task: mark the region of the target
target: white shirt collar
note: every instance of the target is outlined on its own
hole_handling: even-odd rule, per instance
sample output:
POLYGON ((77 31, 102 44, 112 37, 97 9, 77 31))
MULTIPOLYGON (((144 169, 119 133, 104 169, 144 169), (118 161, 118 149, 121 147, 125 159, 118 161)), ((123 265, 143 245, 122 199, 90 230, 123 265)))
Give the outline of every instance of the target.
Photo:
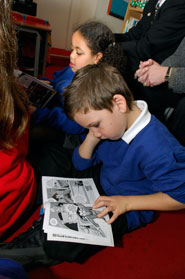
POLYGON ((160 8, 166 0, 161 0, 159 6, 160 8))
POLYGON ((122 141, 123 140, 128 144, 132 141, 139 132, 150 122, 151 118, 151 114, 148 110, 148 106, 147 106, 146 102, 142 101, 135 101, 135 102, 137 106, 141 111, 140 115, 138 117, 128 130, 126 131, 122 137, 122 141))

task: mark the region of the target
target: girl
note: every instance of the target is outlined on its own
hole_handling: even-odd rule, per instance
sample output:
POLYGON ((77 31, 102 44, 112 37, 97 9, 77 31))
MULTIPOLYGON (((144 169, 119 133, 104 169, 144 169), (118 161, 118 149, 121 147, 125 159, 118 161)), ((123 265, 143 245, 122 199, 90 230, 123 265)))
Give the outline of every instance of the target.
POLYGON ((16 66, 17 47, 16 42, 16 35, 14 26, 11 20, 11 0, 2 0, 0 7, 0 45, 1 49, 0 54, 0 134, 0 206, 1 210, 0 219, 0 238, 4 236, 11 229, 15 229, 15 225, 22 220, 23 214, 25 215, 32 208, 36 193, 36 183, 33 170, 29 163, 26 160, 28 144, 28 124, 29 120, 27 99, 25 93, 20 89, 15 80, 14 73, 16 66))
MULTIPOLYGON (((50 80, 55 90, 59 92, 58 96, 59 98, 59 104, 52 109, 46 108, 37 108, 33 115, 34 123, 41 123, 55 128, 60 131, 72 134, 80 134, 84 132, 84 128, 79 125, 73 121, 69 120, 65 114, 63 108, 63 102, 61 96, 64 90, 64 88, 70 84, 73 78, 75 72, 79 69, 89 64, 96 64, 101 61, 107 62, 109 64, 118 68, 119 71, 124 75, 126 64, 126 57, 123 52, 121 48, 115 43, 114 36, 112 32, 107 26, 100 22, 94 21, 90 21, 82 24, 75 28, 72 37, 72 49, 70 57, 70 65, 58 72, 54 72, 54 80, 50 80)), ((33 138, 33 134, 38 134, 38 130, 37 127, 34 127, 35 133, 32 129, 32 140, 33 138)), ((48 136, 52 137, 50 130, 48 136)), ((42 139, 42 143, 45 137, 45 135, 42 139)), ((59 142, 61 139, 59 136, 59 142)))

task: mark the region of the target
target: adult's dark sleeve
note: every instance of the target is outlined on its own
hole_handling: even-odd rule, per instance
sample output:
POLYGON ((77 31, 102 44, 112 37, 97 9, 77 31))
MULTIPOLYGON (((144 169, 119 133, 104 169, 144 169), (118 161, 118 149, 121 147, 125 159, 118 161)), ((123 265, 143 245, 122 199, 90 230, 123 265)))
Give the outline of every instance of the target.
POLYGON ((133 57, 137 57, 139 61, 143 61, 152 58, 160 63, 166 58, 174 52, 178 46, 185 35, 185 0, 168 0, 164 3, 160 9, 156 18, 152 23, 153 14, 152 10, 153 8, 150 4, 154 4, 155 0, 150 0, 145 8, 142 19, 138 23, 135 28, 134 26, 128 33, 123 34, 122 40, 121 44, 127 55, 133 57))
POLYGON ((136 41, 140 40, 141 36, 142 38, 144 34, 145 35, 149 28, 150 28, 152 19, 154 15, 155 7, 157 0, 150 0, 146 5, 143 11, 143 13, 142 17, 138 23, 127 32, 125 33, 115 33, 115 38, 116 42, 119 42, 136 41))

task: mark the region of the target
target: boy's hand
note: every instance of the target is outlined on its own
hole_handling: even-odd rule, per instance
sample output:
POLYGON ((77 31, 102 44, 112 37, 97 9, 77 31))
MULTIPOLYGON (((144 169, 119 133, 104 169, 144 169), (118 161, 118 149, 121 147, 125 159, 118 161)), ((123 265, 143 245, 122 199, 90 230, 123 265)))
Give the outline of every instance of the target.
POLYGON ((95 202, 93 206, 93 209, 96 209, 105 206, 106 208, 102 210, 102 212, 98 214, 99 219, 100 218, 111 212, 113 213, 112 217, 109 219, 108 224, 110 224, 114 222, 117 218, 120 215, 126 212, 127 212, 127 200, 126 196, 100 196, 95 202))
POLYGON ((167 194, 165 193, 159 192, 157 193, 145 195, 127 196, 100 196, 95 202, 92 209, 96 209, 104 206, 107 207, 101 211, 98 215, 100 218, 107 214, 107 213, 112 211, 113 215, 108 222, 108 224, 110 224, 115 221, 118 216, 125 213, 129 211, 138 210, 154 210, 167 211, 185 209, 185 204, 178 201, 174 199, 167 194))
POLYGON ((89 131, 87 135, 87 137, 90 143, 95 146, 99 143, 101 139, 94 136, 93 132, 90 130, 89 131))
POLYGON ((94 135, 90 129, 85 139, 82 143, 79 148, 79 153, 81 157, 88 159, 90 159, 94 150, 94 149, 98 143, 99 143, 101 139, 98 138, 94 136, 94 135))

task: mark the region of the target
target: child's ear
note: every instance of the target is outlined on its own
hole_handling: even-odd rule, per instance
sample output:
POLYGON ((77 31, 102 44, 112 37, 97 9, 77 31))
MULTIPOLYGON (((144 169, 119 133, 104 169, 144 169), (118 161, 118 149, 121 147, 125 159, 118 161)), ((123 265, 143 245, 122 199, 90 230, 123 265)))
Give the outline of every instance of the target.
POLYGON ((95 64, 99 64, 98 63, 103 56, 102 52, 98 52, 95 56, 95 64))
POLYGON ((113 101, 120 111, 121 112, 125 112, 123 113, 127 112, 127 106, 126 99, 124 98, 125 97, 119 94, 117 94, 113 96, 113 101))

